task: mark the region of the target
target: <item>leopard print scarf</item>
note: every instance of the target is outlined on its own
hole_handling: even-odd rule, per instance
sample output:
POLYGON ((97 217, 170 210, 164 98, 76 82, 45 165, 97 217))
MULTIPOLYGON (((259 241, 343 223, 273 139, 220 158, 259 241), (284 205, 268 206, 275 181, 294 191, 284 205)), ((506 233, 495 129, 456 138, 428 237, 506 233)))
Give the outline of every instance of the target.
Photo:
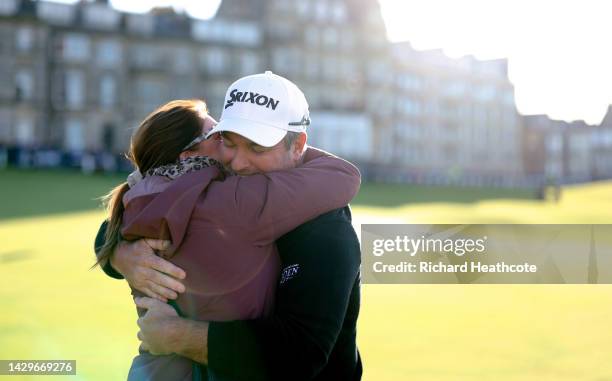
POLYGON ((204 156, 193 156, 173 163, 150 169, 143 174, 138 169, 130 174, 127 179, 128 186, 131 188, 139 182, 145 177, 150 176, 164 176, 170 179, 175 179, 184 174, 194 171, 200 170, 204 168, 215 166, 221 170, 223 174, 228 174, 219 162, 211 158, 204 156))

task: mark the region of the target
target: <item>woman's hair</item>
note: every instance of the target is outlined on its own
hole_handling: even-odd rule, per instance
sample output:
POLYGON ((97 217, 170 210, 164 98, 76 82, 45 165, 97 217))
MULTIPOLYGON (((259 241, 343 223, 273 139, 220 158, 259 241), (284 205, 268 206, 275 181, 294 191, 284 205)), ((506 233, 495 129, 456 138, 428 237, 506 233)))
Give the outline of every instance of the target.
MULTIPOLYGON (((129 150, 126 156, 143 175, 150 169, 177 161, 185 146, 202 133, 203 122, 207 115, 207 106, 202 100, 174 100, 158 108, 146 117, 132 136, 129 150)), ((109 214, 104 243, 100 250, 96 264, 102 266, 106 264, 121 238, 120 233, 124 209, 123 202, 123 196, 130 189, 126 181, 113 189, 102 198, 109 214)))

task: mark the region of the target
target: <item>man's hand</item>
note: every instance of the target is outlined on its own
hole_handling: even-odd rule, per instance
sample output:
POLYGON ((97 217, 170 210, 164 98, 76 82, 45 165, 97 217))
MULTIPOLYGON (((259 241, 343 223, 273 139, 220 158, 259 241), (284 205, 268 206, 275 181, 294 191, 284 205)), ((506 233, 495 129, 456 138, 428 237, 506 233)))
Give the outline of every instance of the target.
POLYGON ((163 355, 173 353, 176 345, 172 345, 174 340, 176 328, 175 329, 176 321, 180 319, 174 308, 169 305, 158 300, 144 297, 145 298, 135 298, 134 300, 137 306, 147 310, 146 314, 142 317, 138 319, 137 323, 140 329, 137 335, 138 339, 142 341, 141 345, 141 349, 149 351, 152 355, 163 355))
POLYGON ((179 280, 184 279, 186 275, 184 271, 170 262, 159 257, 155 254, 155 250, 165 250, 169 245, 169 241, 149 239, 141 239, 133 242, 124 242, 119 243, 110 259, 112 267, 118 271, 128 282, 132 287, 142 292, 148 296, 159 300, 165 302, 169 299, 177 299, 178 293, 185 292, 185 287, 179 280))
POLYGON ((146 314, 137 321, 140 330, 137 335, 141 342, 141 349, 148 351, 154 355, 161 355, 175 353, 203 364, 207 364, 207 347, 208 323, 188 320, 179 317, 175 310, 169 305, 154 299, 145 297, 134 299, 137 306, 147 310, 146 314))

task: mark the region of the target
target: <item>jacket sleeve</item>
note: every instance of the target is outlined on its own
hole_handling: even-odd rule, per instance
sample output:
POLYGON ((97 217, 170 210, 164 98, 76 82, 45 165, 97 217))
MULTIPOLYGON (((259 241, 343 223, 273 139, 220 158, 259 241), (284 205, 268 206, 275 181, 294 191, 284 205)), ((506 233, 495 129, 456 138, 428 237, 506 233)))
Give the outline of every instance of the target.
POLYGON ((275 312, 269 317, 249 321, 211 322, 209 327, 208 348, 209 369, 221 379, 242 380, 282 380, 290 378, 294 380, 310 380, 320 372, 326 364, 341 330, 351 297, 353 303, 358 303, 358 298, 351 291, 359 287, 360 254, 358 241, 350 224, 335 222, 317 226, 300 245, 294 245, 283 257, 284 266, 293 263, 299 263, 299 270, 293 278, 278 286, 275 312))
MULTIPOLYGON (((97 257, 101 248, 105 242, 105 236, 108 222, 106 219, 101 225, 95 238, 94 245, 94 251, 97 257)), ((122 275, 112 267, 110 261, 107 262, 102 268, 106 275, 113 278, 118 279, 124 279, 122 275)))
POLYGON ((306 155, 307 159, 300 167, 250 176, 233 176, 220 183, 212 184, 207 191, 207 201, 215 203, 225 211, 215 214, 223 217, 227 224, 240 227, 242 238, 252 241, 256 245, 270 244, 281 236, 307 221, 324 213, 347 205, 358 192, 360 184, 360 174, 358 169, 349 162, 320 150, 309 148, 306 155))

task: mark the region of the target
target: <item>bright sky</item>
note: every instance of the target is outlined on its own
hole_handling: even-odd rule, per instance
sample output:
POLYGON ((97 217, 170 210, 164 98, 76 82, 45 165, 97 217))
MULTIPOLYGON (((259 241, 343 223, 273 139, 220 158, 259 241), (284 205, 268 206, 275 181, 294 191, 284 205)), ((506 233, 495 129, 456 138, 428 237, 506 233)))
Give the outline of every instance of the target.
POLYGON ((612 2, 604 0, 380 0, 390 39, 395 41, 408 39, 416 49, 433 48, 443 48, 448 55, 455 56, 472 54, 479 58, 509 58, 509 78, 515 86, 516 101, 519 111, 524 114, 546 113, 553 118, 567 120, 583 119, 590 123, 600 123, 612 99, 612 26, 610 19, 612 12, 612 2))
MULTIPOLYGON (((556 119, 570 120, 583 119, 590 123, 599 124, 612 99, 612 26, 609 17, 612 12, 612 1, 602 0, 380 0, 390 40, 395 41, 409 40, 416 49, 442 48, 452 58, 471 53, 480 59, 509 57, 509 76, 515 87, 517 107, 522 114, 545 113, 556 119)), ((193 17, 210 18, 221 0, 110 0, 116 8, 132 12, 145 12, 153 5, 171 5, 188 11, 193 17)), ((59 0, 67 3, 76 0, 59 0)))

